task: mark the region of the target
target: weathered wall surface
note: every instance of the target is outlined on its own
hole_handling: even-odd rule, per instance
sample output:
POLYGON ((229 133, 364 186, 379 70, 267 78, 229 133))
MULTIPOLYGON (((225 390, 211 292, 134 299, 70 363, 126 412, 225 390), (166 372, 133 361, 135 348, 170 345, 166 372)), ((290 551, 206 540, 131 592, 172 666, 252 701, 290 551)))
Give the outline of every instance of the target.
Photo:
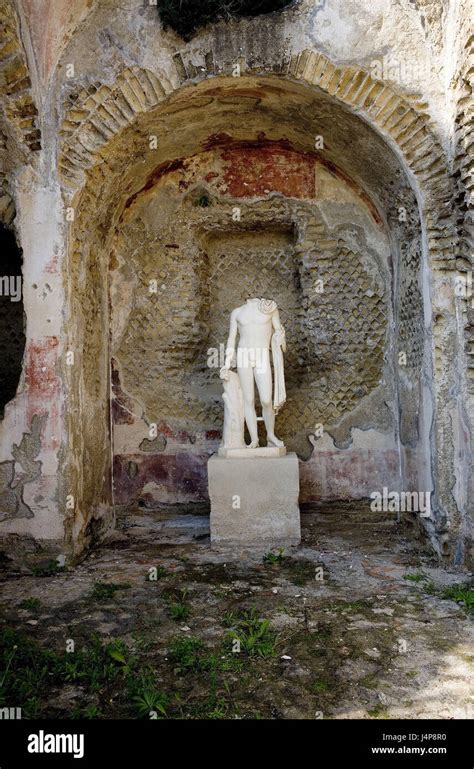
MULTIPOLYGON (((112 331, 111 349, 117 393, 114 399, 115 500, 122 503, 143 498, 164 501, 207 499, 207 457, 216 450, 222 426, 221 384, 218 376, 221 348, 227 341, 230 310, 250 296, 270 296, 277 301, 287 334, 286 374, 288 401, 278 421, 279 436, 306 461, 313 450, 308 438, 323 425, 326 431, 336 430, 340 444, 351 444, 350 427, 378 428, 393 435, 396 421, 393 361, 390 352, 392 274, 388 238, 355 191, 311 157, 260 140, 260 145, 228 147, 194 156, 160 178, 130 203, 117 229, 111 258, 114 267, 111 285, 112 331), (161 441, 156 455, 148 437, 149 424, 157 424, 161 441), (358 405, 358 414, 348 417, 358 405), (239 221, 232 219, 237 210, 239 221)), ((353 496, 357 496, 360 483, 366 488, 365 468, 361 464, 359 476, 352 472, 353 496)), ((302 488, 302 500, 315 497, 310 480, 302 488)), ((398 472, 386 475, 388 483, 398 482, 398 472)), ((381 463, 385 461, 379 444, 376 452, 381 463)))
POLYGON ((0 203, 2 222, 10 228, 23 256, 21 294, 24 323, 14 326, 19 304, 6 303, 3 316, 4 338, 15 334, 15 344, 25 333, 22 371, 15 392, 10 392, 0 425, 0 531, 9 551, 34 553, 42 546, 51 547, 57 554, 65 551, 62 505, 58 496, 59 472, 59 452, 64 439, 63 384, 58 371, 58 360, 62 350, 61 333, 64 304, 59 260, 63 249, 64 230, 58 184, 51 183, 52 169, 45 169, 41 153, 41 117, 38 112, 34 78, 28 59, 20 15, 11 3, 0 3, 0 23, 2 30, 2 48, 0 54, 0 82, 2 94, 0 116, 0 129, 4 140, 0 150, 3 191, 0 203), (15 309, 8 313, 9 305, 15 309))
POLYGON ((4 488, 4 494, 11 498, 12 490, 18 502, 13 506, 3 506, 2 534, 28 534, 39 540, 63 541, 64 535, 62 510, 58 508, 58 490, 59 452, 64 435, 62 382, 57 369, 57 362, 62 346, 61 337, 62 315, 64 301, 57 264, 61 240, 60 229, 62 221, 57 190, 45 190, 26 174, 17 188, 17 206, 16 229, 25 254, 29 256, 23 263, 23 294, 26 313, 26 343, 23 361, 23 372, 15 399, 6 406, 4 419, 0 426, 0 443, 3 466, 9 469, 10 479, 4 488))
MULTIPOLYGON (((219 430, 212 404, 206 403, 188 438, 165 417, 157 445, 143 443, 142 426, 152 413, 161 367, 147 360, 145 343, 139 351, 149 365, 150 381, 134 383, 129 351, 142 319, 136 286, 145 278, 133 270, 152 264, 153 240, 140 242, 146 232, 163 237, 166 217, 215 218, 221 229, 195 228, 194 250, 216 264, 223 245, 239 257, 228 227, 222 225, 226 207, 237 200, 250 212, 254 207, 283 212, 266 257, 298 262, 294 212, 314 206, 330 241, 346 219, 369 205, 377 215, 389 241, 371 244, 366 224, 356 221, 355 233, 343 232, 343 248, 368 270, 370 254, 384 253, 391 280, 382 280, 381 312, 399 331, 384 338, 383 357, 367 372, 348 418, 337 402, 321 418, 332 427, 302 462, 302 475, 315 496, 348 492, 347 472, 361 477, 370 468, 378 484, 399 474, 401 484, 435 490, 435 513, 427 525, 434 546, 448 557, 462 561, 469 532, 467 481, 470 454, 465 372, 468 299, 454 294, 455 279, 468 273, 470 215, 468 102, 471 72, 468 3, 458 2, 303 0, 280 14, 205 28, 188 43, 160 27, 157 9, 138 0, 125 0, 119 14, 105 1, 60 4, 57 13, 44 12, 36 0, 1 4, 13 33, 4 52, 6 73, 15 57, 28 71, 21 104, 6 90, 2 118, 5 221, 13 217, 24 260, 27 337, 22 381, 0 427, 1 462, 12 462, 25 433, 31 436, 26 452, 42 469, 26 473, 18 459, 15 471, 23 474, 33 517, 19 519, 7 514, 0 530, 54 540, 65 535, 69 549, 78 552, 91 540, 92 521, 112 501, 110 403, 113 394, 114 434, 118 478, 127 494, 136 494, 138 471, 127 459, 134 454, 153 471, 155 459, 181 455, 184 468, 179 481, 203 488, 202 468, 190 458, 207 453, 219 430), (231 137, 218 151, 225 190, 195 170, 203 194, 211 191, 218 202, 214 207, 193 207, 190 189, 179 190, 180 173, 191 175, 194 169, 168 166, 217 152, 215 136, 231 137), (255 199, 246 194, 246 175, 253 176, 237 144, 258 145, 262 131, 267 142, 284 142, 299 170, 293 175, 282 172, 284 154, 261 155, 253 165, 255 199), (167 166, 166 182, 179 187, 161 201, 159 233, 149 223, 133 235, 133 215, 146 198, 152 208, 165 187, 157 178, 167 166), (375 414, 391 414, 383 424, 369 424, 363 403, 381 388, 374 379, 393 365, 393 379, 382 384, 394 397, 376 407, 375 414), (319 159, 330 176, 325 198, 312 184, 305 157, 314 152, 317 135, 325 140, 319 159), (336 198, 344 187, 363 192, 364 201, 343 205, 336 198), (126 415, 138 407, 139 429, 126 415), (127 248, 143 244, 141 259, 127 248), (330 469, 337 453, 340 470, 330 469), (385 459, 376 464, 381 445, 385 459)), ((199 310, 191 306, 178 362, 193 342, 204 343, 199 310)), ((176 392, 188 392, 189 419, 208 381, 190 387, 195 359, 176 392)), ((198 262, 183 278, 187 291, 204 283, 198 262)), ((156 252, 165 272, 176 264, 162 244, 156 252)), ((318 343, 330 345, 323 365, 331 371, 331 344, 319 326, 318 343)), ((7 466, 5 491, 11 508, 11 466, 7 466)), ((297 412, 288 411, 292 434, 298 437, 297 412)), ((296 398, 299 363, 289 375, 296 398)), ((313 402, 325 402, 320 379, 313 402)), ((296 445, 313 447, 301 430, 296 445)), ((317 238, 311 236, 302 251, 309 253, 317 238)), ((191 225, 182 222, 176 233, 183 235, 191 225)), ((222 334, 215 319, 208 333, 222 334)), ((175 312, 183 305, 178 291, 175 312)))
POLYGON ((453 111, 452 144, 454 177, 456 182, 460 227, 460 244, 455 273, 451 278, 455 281, 458 325, 463 327, 467 362, 465 382, 462 372, 457 391, 462 392, 467 388, 467 399, 462 398, 454 438, 458 455, 462 459, 456 470, 456 483, 453 491, 459 508, 463 511, 461 526, 466 540, 472 539, 474 524, 474 464, 472 457, 474 414, 474 300, 473 286, 474 252, 474 216, 473 197, 474 175, 474 130, 473 113, 474 55, 474 34, 472 22, 472 8, 470 3, 463 0, 453 8, 453 25, 457 33, 452 32, 451 85, 449 100, 453 111))

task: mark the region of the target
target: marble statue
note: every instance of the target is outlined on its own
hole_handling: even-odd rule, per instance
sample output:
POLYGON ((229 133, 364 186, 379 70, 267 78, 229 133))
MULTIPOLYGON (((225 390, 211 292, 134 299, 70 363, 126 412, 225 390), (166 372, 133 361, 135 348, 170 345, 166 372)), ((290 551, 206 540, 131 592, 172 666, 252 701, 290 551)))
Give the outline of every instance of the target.
POLYGON ((228 449, 241 448, 245 448, 244 431, 244 407, 243 396, 238 374, 235 372, 228 370, 223 381, 224 392, 222 397, 224 402, 224 415, 223 446, 228 449))
POLYGON ((255 407, 255 383, 258 390, 267 436, 267 447, 278 450, 279 455, 285 452, 283 442, 275 436, 275 416, 286 401, 283 354, 286 349, 285 332, 280 320, 277 305, 273 300, 254 298, 247 300, 245 304, 233 310, 230 319, 230 329, 225 354, 225 362, 219 373, 224 385, 224 425, 222 449, 259 449, 257 424, 258 420, 255 407), (244 419, 247 426, 251 443, 246 447, 244 442, 244 419), (272 371, 270 357, 270 346, 274 372, 273 403, 272 400, 272 371), (230 369, 236 362, 237 374, 230 369))

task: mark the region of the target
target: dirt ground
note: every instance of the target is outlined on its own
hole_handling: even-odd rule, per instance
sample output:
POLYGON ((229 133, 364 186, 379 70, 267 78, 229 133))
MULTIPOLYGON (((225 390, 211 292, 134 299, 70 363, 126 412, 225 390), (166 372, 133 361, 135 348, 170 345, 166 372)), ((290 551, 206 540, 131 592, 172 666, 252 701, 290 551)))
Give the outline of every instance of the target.
POLYGON ((50 564, 30 575, 2 574, 1 619, 0 707, 21 707, 23 717, 100 718, 269 718, 274 719, 473 718, 472 676, 474 657, 468 574, 445 570, 394 520, 342 509, 302 515, 303 542, 294 552, 248 555, 235 560, 210 548, 208 516, 139 510, 118 521, 118 529, 77 567, 59 571, 50 564))

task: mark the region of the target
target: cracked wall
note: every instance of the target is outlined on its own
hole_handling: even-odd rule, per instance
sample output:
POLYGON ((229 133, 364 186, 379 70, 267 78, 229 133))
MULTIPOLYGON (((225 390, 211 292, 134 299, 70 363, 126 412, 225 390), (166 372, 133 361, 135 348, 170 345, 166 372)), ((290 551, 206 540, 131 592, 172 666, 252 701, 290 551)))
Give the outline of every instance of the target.
MULTIPOLYGON (((340 402, 325 407, 332 431, 318 441, 298 430, 296 411, 290 418, 308 489, 317 464, 322 470, 313 494, 341 492, 372 450, 387 452, 387 465, 365 464, 378 482, 400 470, 402 483, 434 488, 434 513, 426 528, 437 551, 458 562, 469 557, 468 479, 470 430, 465 369, 472 323, 468 296, 454 296, 453 286, 461 272, 468 280, 472 244, 470 116, 472 37, 469 31, 469 3, 417 2, 385 3, 305 0, 272 17, 209 25, 187 44, 161 26, 155 10, 138 0, 126 0, 128 12, 118 14, 98 0, 78 0, 73 9, 61 0, 50 10, 37 0, 0 3, 8 34, 0 63, 5 108, 0 116, 1 219, 14 228, 24 254, 26 337, 23 373, 0 429, 0 462, 13 462, 12 450, 31 429, 33 417, 48 414, 42 433, 40 477, 24 486, 24 496, 35 517, 2 521, 2 532, 64 542, 64 547, 79 554, 90 541, 91 521, 111 502, 110 395, 117 448, 151 462, 179 452, 190 459, 218 440, 219 425, 209 420, 209 430, 173 430, 165 418, 158 439, 132 431, 138 399, 140 426, 152 399, 152 388, 128 392, 124 347, 110 352, 108 330, 118 303, 109 305, 108 279, 118 272, 110 260, 129 210, 137 206, 142 195, 158 193, 160 175, 178 172, 180 163, 217 152, 231 170, 224 182, 244 207, 252 203, 245 191, 247 169, 238 149, 258 143, 261 131, 272 148, 280 142, 281 153, 260 151, 254 166, 275 185, 271 202, 257 178, 252 181, 264 207, 278 198, 284 221, 266 226, 274 245, 250 247, 255 258, 290 260, 304 284, 307 265, 298 249, 303 234, 294 223, 295 210, 310 206, 308 164, 317 134, 328 140, 317 161, 358 197, 345 216, 364 208, 379 216, 388 240, 390 280, 383 284, 398 334, 384 338, 382 372, 393 366, 393 377, 357 400, 349 392, 350 410, 343 412, 340 402), (300 173, 285 175, 284 157, 289 150, 300 173), (325 451, 329 461, 342 463, 327 473, 324 469, 325 451), (398 219, 400 205, 408 211, 408 227, 398 219), (65 364, 66 351, 75 352, 76 367, 65 364), (158 149, 149 152, 149 135, 158 135, 158 149), (66 495, 74 494, 75 509, 66 511, 66 495), (408 356, 404 368, 394 365, 400 352, 408 356), (64 218, 68 205, 74 209, 74 224, 64 218), (412 299, 397 310, 400 296, 412 299), (238 63, 241 77, 231 77, 238 63), (397 466, 389 457, 398 450, 397 466)), ((346 256, 365 254, 367 228, 361 223, 340 233, 338 208, 315 188, 314 198, 329 241, 336 235, 346 256)), ((216 265, 223 245, 239 258, 232 234, 221 222, 217 228, 194 227, 193 248, 216 265)), ((200 465, 183 463, 181 483, 204 484, 200 465)), ((140 464, 131 458, 126 477, 133 495, 140 464)), ((204 277, 197 264, 185 279, 202 288, 204 277)), ((125 308, 137 300, 134 280, 123 295, 125 308)), ((205 207, 190 207, 191 215, 211 215, 205 207)), ((225 209, 221 191, 215 191, 221 216, 225 209)), ((210 181, 203 178, 199 195, 207 194, 210 181)), ((203 306, 190 310, 201 324, 203 306)), ((312 339, 301 333, 305 355, 312 339)), ((216 317, 209 332, 222 333, 216 317)), ((322 350, 326 329, 317 326, 322 350)), ((325 401, 320 383, 315 382, 321 404, 325 401)), ((298 379, 296 364, 290 378, 294 387, 298 379)), ((203 342, 201 334, 193 331, 189 338, 203 342)), ((329 245, 327 263, 336 258, 329 245)), ((309 243, 320 242, 316 230, 309 243)))
MULTIPOLYGON (((319 269, 327 261, 327 275, 351 267, 342 280, 357 339, 346 361, 348 383, 334 365, 330 385, 309 382, 307 393, 295 393, 295 404, 309 394, 305 417, 294 406, 288 412, 288 442, 308 465, 302 472, 305 499, 328 499, 343 495, 367 496, 372 491, 370 478, 398 488, 405 483, 431 483, 428 438, 430 425, 420 417, 422 399, 433 395, 421 387, 417 364, 427 341, 419 306, 392 320, 394 298, 402 291, 413 303, 419 283, 421 237, 415 197, 395 159, 371 130, 318 94, 310 108, 305 102, 310 95, 294 85, 241 77, 217 88, 211 83, 170 101, 147 115, 131 80, 123 79, 120 100, 113 102, 109 91, 83 94, 88 104, 103 104, 100 121, 117 118, 113 103, 122 111, 134 103, 140 115, 132 131, 116 138, 102 164, 92 171, 86 198, 80 200, 85 216, 75 224, 74 284, 85 286, 76 309, 85 319, 84 331, 97 351, 89 356, 91 380, 101 388, 94 399, 96 414, 104 422, 103 399, 107 386, 102 373, 105 345, 90 324, 111 315, 112 333, 111 378, 114 450, 114 468, 108 467, 107 433, 97 442, 97 418, 88 419, 95 459, 79 469, 88 488, 100 487, 100 475, 112 473, 114 502, 194 501, 207 498, 205 460, 218 443, 222 410, 217 396, 214 418, 202 372, 193 369, 196 353, 208 340, 202 328, 212 286, 206 275, 226 264, 219 255, 219 242, 241 259, 229 222, 233 202, 244 208, 250 227, 239 226, 240 235, 259 229, 255 220, 266 210, 263 240, 270 238, 264 260, 285 272, 285 257, 298 277, 299 311, 307 325, 315 315, 310 296, 302 297, 301 288, 311 278, 311 258, 320 256, 319 269), (395 337, 376 330, 380 320, 402 324, 408 368, 403 377, 409 394, 400 414, 395 337), (144 289, 152 279, 174 290, 153 296, 157 317, 163 301, 170 302, 171 324, 163 313, 156 325, 144 289), (91 288, 96 271, 112 269, 110 302, 91 288), (162 439, 157 452, 141 450, 149 423, 157 424, 162 439), (329 419, 331 444, 315 441, 307 420, 317 423, 329 419), (319 193, 319 222, 306 215, 307 236, 293 209, 310 210, 319 193), (324 154, 310 149, 315 135, 331 136, 331 145, 324 154), (161 137, 154 154, 142 151, 154 131, 161 137), (354 215, 362 210, 377 232, 376 239, 354 215), (120 186, 110 184, 125 158, 129 159, 120 186), (399 208, 405 204, 410 220, 397 230, 399 208), (150 207, 137 222, 132 216, 143 198, 150 207), (407 450, 400 449, 400 416, 411 426, 404 428, 407 450), (171 420, 156 406, 169 399, 174 412, 171 420), (383 232, 387 232, 385 260, 376 257, 383 232), (153 229, 165 215, 173 222, 170 231, 153 229), (166 179, 169 187, 154 210, 153 203, 166 179), (86 213, 95 209, 99 221, 94 229, 86 213), (367 317, 375 306, 375 335, 367 317), (121 251, 117 244, 126 233, 130 240, 121 251), (372 382, 379 374, 381 383, 372 394, 372 382), (138 299, 128 327, 129 307, 138 299), (384 277, 378 286, 374 278, 377 269, 384 277), (307 172, 311 166, 320 168, 319 175, 307 172), (134 360, 143 360, 147 376, 134 360), (360 286, 361 294, 350 293, 354 285, 360 286), (343 189, 352 201, 344 203, 343 189), (214 132, 205 131, 209 120, 214 132), (183 353, 189 357, 183 369, 183 353), (195 218, 202 224, 190 227, 195 218)), ((340 305, 325 314, 335 328, 324 331, 324 322, 312 340, 297 332, 298 345, 320 350, 341 347, 340 364, 348 346, 342 318, 343 299, 333 287, 332 302, 340 305)), ((89 165, 88 154, 68 155, 63 172, 72 182, 81 163, 89 165)), ((133 83, 147 94, 152 81, 147 73, 148 87, 141 74, 133 83)), ((81 128, 67 125, 68 136, 81 128)), ((253 262, 258 251, 254 233, 253 262)), ((78 100, 72 113, 78 120, 78 100)), ((289 378, 298 379, 297 367, 289 378)), ((331 356, 320 362, 327 367, 331 356)))
MULTIPOLYGON (((413 391, 425 339, 419 321, 419 258, 403 259, 398 270, 403 277, 401 306, 408 308, 397 321, 402 333, 397 335, 392 305, 394 275, 389 240, 376 213, 347 182, 325 168, 316 158, 261 139, 260 144, 208 150, 165 169, 126 204, 111 249, 111 308, 113 379, 114 500, 121 504, 207 500, 207 458, 217 449, 222 427, 221 385, 212 355, 227 339, 230 310, 252 295, 274 297, 287 332, 288 349, 285 359, 288 400, 276 424, 289 450, 296 450, 303 464, 315 456, 302 471, 301 501, 370 495, 377 477, 392 488, 399 485, 397 374, 393 361, 397 338, 406 350, 410 364, 403 377, 413 391), (157 451, 140 450, 150 425, 156 424, 161 440, 157 451), (332 448, 322 448, 315 436, 321 428, 333 438, 332 448), (367 432, 364 448, 351 446, 354 429, 367 432), (353 448, 341 474, 341 453, 353 448), (240 222, 231 219, 237 205, 240 222)), ((419 392, 412 393, 400 410, 406 423, 402 440, 417 447, 419 392)), ((416 252, 419 239, 404 232, 403 249, 416 252)))
POLYGON ((24 433, 19 445, 13 444, 12 449, 13 460, 0 463, 0 493, 1 521, 5 520, 23 518, 33 518, 34 514, 31 508, 24 502, 24 492, 25 486, 37 480, 41 474, 41 461, 37 461, 41 448, 41 430, 45 419, 34 415, 31 425, 31 432, 24 433))

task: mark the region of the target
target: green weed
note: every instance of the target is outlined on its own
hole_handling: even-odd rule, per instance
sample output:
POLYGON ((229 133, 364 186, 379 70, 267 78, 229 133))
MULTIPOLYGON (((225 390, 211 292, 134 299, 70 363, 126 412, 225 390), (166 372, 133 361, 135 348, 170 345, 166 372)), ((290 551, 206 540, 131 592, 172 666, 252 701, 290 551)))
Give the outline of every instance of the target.
POLYGON ((274 565, 278 565, 282 564, 285 558, 284 553, 284 548, 279 548, 277 552, 271 551, 267 552, 263 557, 263 562, 267 564, 274 565))
MULTIPOLYGON (((237 648, 239 652, 249 656, 266 657, 270 657, 276 655, 276 646, 277 642, 276 635, 271 629, 269 620, 261 618, 254 608, 249 611, 244 611, 239 614, 232 617, 231 623, 231 629, 227 634, 227 639, 231 642, 233 651, 237 648)), ((227 623, 231 618, 227 616, 227 623)))
POLYGON ((52 559, 45 564, 41 565, 33 566, 32 571, 33 575, 37 577, 46 577, 53 576, 64 571, 65 567, 60 565, 57 560, 52 559))
POLYGON ((189 636, 185 637, 179 636, 171 640, 168 651, 169 659, 175 664, 177 672, 181 673, 185 673, 192 670, 198 670, 201 664, 204 647, 203 643, 199 639, 189 636))
POLYGON ((461 605, 469 616, 474 616, 474 588, 465 584, 455 584, 444 589, 441 596, 446 599, 452 600, 461 605))
POLYGON ((24 600, 19 604, 19 608, 29 610, 27 611, 32 611, 36 612, 40 610, 41 606, 41 602, 37 597, 31 597, 24 600))
POLYGON ((117 591, 127 589, 132 586, 128 583, 113 583, 95 582, 93 588, 90 598, 100 602, 106 602, 112 599, 117 591))
POLYGON ((421 572, 409 573, 403 575, 403 579, 407 581, 418 583, 425 581, 428 581, 429 579, 428 575, 427 575, 420 571, 421 572))

